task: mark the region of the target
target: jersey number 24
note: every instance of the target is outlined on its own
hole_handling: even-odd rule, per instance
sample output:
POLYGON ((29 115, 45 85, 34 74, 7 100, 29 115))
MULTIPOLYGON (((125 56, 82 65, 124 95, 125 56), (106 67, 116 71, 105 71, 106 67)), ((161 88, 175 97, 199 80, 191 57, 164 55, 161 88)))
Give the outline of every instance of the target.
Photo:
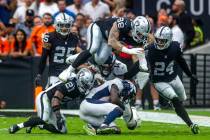
POLYGON ((170 75, 175 71, 173 70, 174 62, 173 61, 166 66, 165 62, 155 62, 155 66, 154 73, 155 76, 164 76, 167 72, 169 76, 170 75))

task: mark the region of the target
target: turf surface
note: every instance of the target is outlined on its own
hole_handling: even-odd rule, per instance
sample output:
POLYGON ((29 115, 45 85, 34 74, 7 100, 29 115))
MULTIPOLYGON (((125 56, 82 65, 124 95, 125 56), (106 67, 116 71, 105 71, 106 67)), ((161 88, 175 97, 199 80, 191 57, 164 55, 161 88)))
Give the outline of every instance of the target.
POLYGON ((116 135, 96 136, 90 136, 86 135, 82 128, 83 124, 85 123, 78 118, 76 117, 68 117, 67 120, 68 130, 68 134, 63 135, 59 134, 58 135, 54 134, 52 134, 44 130, 39 130, 38 128, 34 129, 33 129, 31 134, 27 134, 25 133, 25 129, 23 129, 19 131, 15 134, 8 134, 7 128, 11 125, 17 123, 19 123, 26 120, 28 118, 20 117, 0 117, 0 140, 25 140, 23 139, 30 140, 55 140, 53 139, 60 140, 154 140, 209 140, 210 138, 210 128, 208 127, 200 127, 200 129, 201 133, 197 135, 193 135, 188 127, 185 125, 163 124, 165 123, 143 122, 141 126, 141 127, 135 130, 128 130, 125 126, 123 121, 121 120, 117 120, 117 125, 118 123, 122 130, 122 135, 116 135))

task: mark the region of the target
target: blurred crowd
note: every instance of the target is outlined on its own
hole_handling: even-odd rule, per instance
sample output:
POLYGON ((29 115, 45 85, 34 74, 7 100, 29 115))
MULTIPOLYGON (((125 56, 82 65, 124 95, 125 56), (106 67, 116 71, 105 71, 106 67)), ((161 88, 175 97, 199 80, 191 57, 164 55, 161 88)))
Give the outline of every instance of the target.
MULTIPOLYGON (((22 57, 23 56, 40 56, 42 52, 42 38, 45 33, 48 32, 54 31, 53 20, 59 12, 64 12, 72 16, 75 20, 72 29, 71 27, 72 32, 77 33, 80 39, 80 47, 85 50, 86 46, 86 32, 88 25, 94 21, 104 18, 113 17, 127 17, 132 19, 136 16, 132 10, 126 7, 132 3, 130 0, 0 0, 0 56, 22 57)), ((156 28, 163 25, 167 25, 171 27, 173 32, 173 40, 178 41, 182 46, 184 50, 194 47, 203 43, 204 41, 204 37, 202 29, 202 24, 201 20, 197 19, 192 19, 185 9, 185 2, 182 0, 175 0, 172 6, 172 13, 167 13, 166 9, 161 9, 157 11, 157 15, 146 15, 149 19, 152 25, 152 32, 154 32, 156 28)), ((129 56, 122 54, 119 55, 126 58, 130 58, 129 56)))

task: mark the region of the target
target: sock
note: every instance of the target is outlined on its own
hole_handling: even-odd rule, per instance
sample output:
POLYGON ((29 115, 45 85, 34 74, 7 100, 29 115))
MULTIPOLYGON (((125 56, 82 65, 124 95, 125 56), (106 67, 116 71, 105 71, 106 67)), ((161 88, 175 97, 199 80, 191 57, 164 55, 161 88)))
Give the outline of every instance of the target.
POLYGON ((24 124, 22 123, 16 125, 20 128, 24 128, 24 124))
POLYGON ((142 105, 142 100, 138 99, 135 101, 135 105, 142 105))
POLYGON ((153 102, 154 107, 155 106, 159 104, 159 100, 158 99, 154 99, 153 102))
POLYGON ((30 118, 29 119, 29 120, 23 123, 23 126, 26 127, 33 127, 37 125, 41 125, 46 123, 40 118, 38 117, 32 117, 30 118))
POLYGON ((189 126, 193 124, 190 118, 189 117, 189 116, 184 107, 181 101, 178 101, 180 100, 176 97, 172 99, 172 102, 175 109, 175 111, 179 117, 181 117, 184 122, 189 126))
POLYGON ((88 50, 84 50, 86 51, 81 52, 77 57, 74 62, 73 61, 72 67, 76 68, 88 60, 88 58, 92 56, 92 55, 88 50))
POLYGON ((114 110, 109 113, 104 121, 104 123, 102 123, 108 125, 112 122, 118 117, 122 116, 123 112, 120 108, 115 108, 114 110))

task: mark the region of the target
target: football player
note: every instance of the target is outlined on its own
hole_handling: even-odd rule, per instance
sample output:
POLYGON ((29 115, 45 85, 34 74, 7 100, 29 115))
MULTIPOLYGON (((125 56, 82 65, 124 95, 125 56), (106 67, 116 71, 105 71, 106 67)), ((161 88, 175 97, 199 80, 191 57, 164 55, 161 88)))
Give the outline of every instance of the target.
MULTIPOLYGON (((115 119, 122 116, 124 114, 125 106, 124 104, 134 97, 136 92, 136 88, 135 88, 134 84, 129 81, 120 79, 121 78, 116 78, 114 79, 106 82, 100 86, 92 89, 86 97, 86 99, 81 103, 80 108, 80 112, 79 114, 81 119, 88 123, 88 124, 83 127, 86 132, 90 135, 103 134, 108 134, 113 133, 118 134, 121 132, 114 122, 115 119)), ((130 116, 131 113, 127 114, 127 112, 126 111, 126 115, 130 116)))
POLYGON ((28 127, 27 131, 25 132, 30 133, 32 128, 38 125, 39 127, 47 130, 53 133, 67 133, 67 129, 65 119, 63 115, 60 111, 61 105, 60 107, 61 102, 65 102, 65 97, 71 98, 73 99, 77 97, 82 96, 92 88, 94 84, 94 77, 93 73, 89 70, 85 68, 81 68, 77 74, 73 74, 70 76, 72 76, 66 83, 60 82, 59 82, 54 85, 53 85, 41 93, 40 93, 36 99, 36 103, 37 111, 38 116, 29 118, 29 120, 25 122, 11 126, 9 129, 9 133, 15 133, 19 130, 23 128, 28 127))
POLYGON ((68 67, 68 66, 65 62, 68 57, 81 51, 81 50, 78 45, 79 40, 77 35, 71 32, 70 31, 74 21, 73 18, 65 13, 60 13, 56 16, 55 21, 55 25, 56 31, 50 33, 46 33, 43 38, 44 46, 43 45, 43 50, 39 66, 38 73, 35 79, 36 86, 41 85, 41 77, 45 67, 47 59, 48 56, 49 58, 49 67, 48 78, 49 76, 48 82, 48 86, 52 85, 58 81, 58 76, 62 71, 68 67))
POLYGON ((138 16, 132 21, 126 18, 109 18, 104 20, 100 20, 93 23, 88 27, 87 36, 88 45, 87 50, 86 50, 79 54, 75 61, 68 68, 59 75, 59 78, 64 81, 66 81, 66 77, 70 77, 67 75, 69 74, 73 71, 79 66, 84 63, 87 59, 93 55, 95 60, 97 64, 104 64, 104 63, 110 55, 112 52, 112 48, 126 53, 129 54, 137 54, 142 53, 143 49, 138 47, 139 48, 135 48, 129 49, 120 42, 124 42, 133 46, 140 46, 140 44, 145 43, 147 38, 147 36, 150 31, 150 24, 146 17, 140 16, 138 16))
POLYGON ((150 78, 160 95, 169 100, 173 105, 178 116, 182 118, 182 119, 191 129, 192 133, 196 134, 199 133, 199 129, 198 125, 193 123, 189 117, 182 103, 187 98, 184 87, 177 73, 177 63, 181 67, 186 74, 188 76, 195 82, 197 83, 198 81, 197 77, 193 74, 191 72, 185 60, 182 55, 182 50, 179 43, 177 42, 172 41, 172 32, 170 28, 166 26, 161 26, 163 27, 158 28, 154 35, 155 39, 155 43, 152 44, 148 46, 146 54, 147 61, 149 65, 148 64, 150 71, 150 78))

